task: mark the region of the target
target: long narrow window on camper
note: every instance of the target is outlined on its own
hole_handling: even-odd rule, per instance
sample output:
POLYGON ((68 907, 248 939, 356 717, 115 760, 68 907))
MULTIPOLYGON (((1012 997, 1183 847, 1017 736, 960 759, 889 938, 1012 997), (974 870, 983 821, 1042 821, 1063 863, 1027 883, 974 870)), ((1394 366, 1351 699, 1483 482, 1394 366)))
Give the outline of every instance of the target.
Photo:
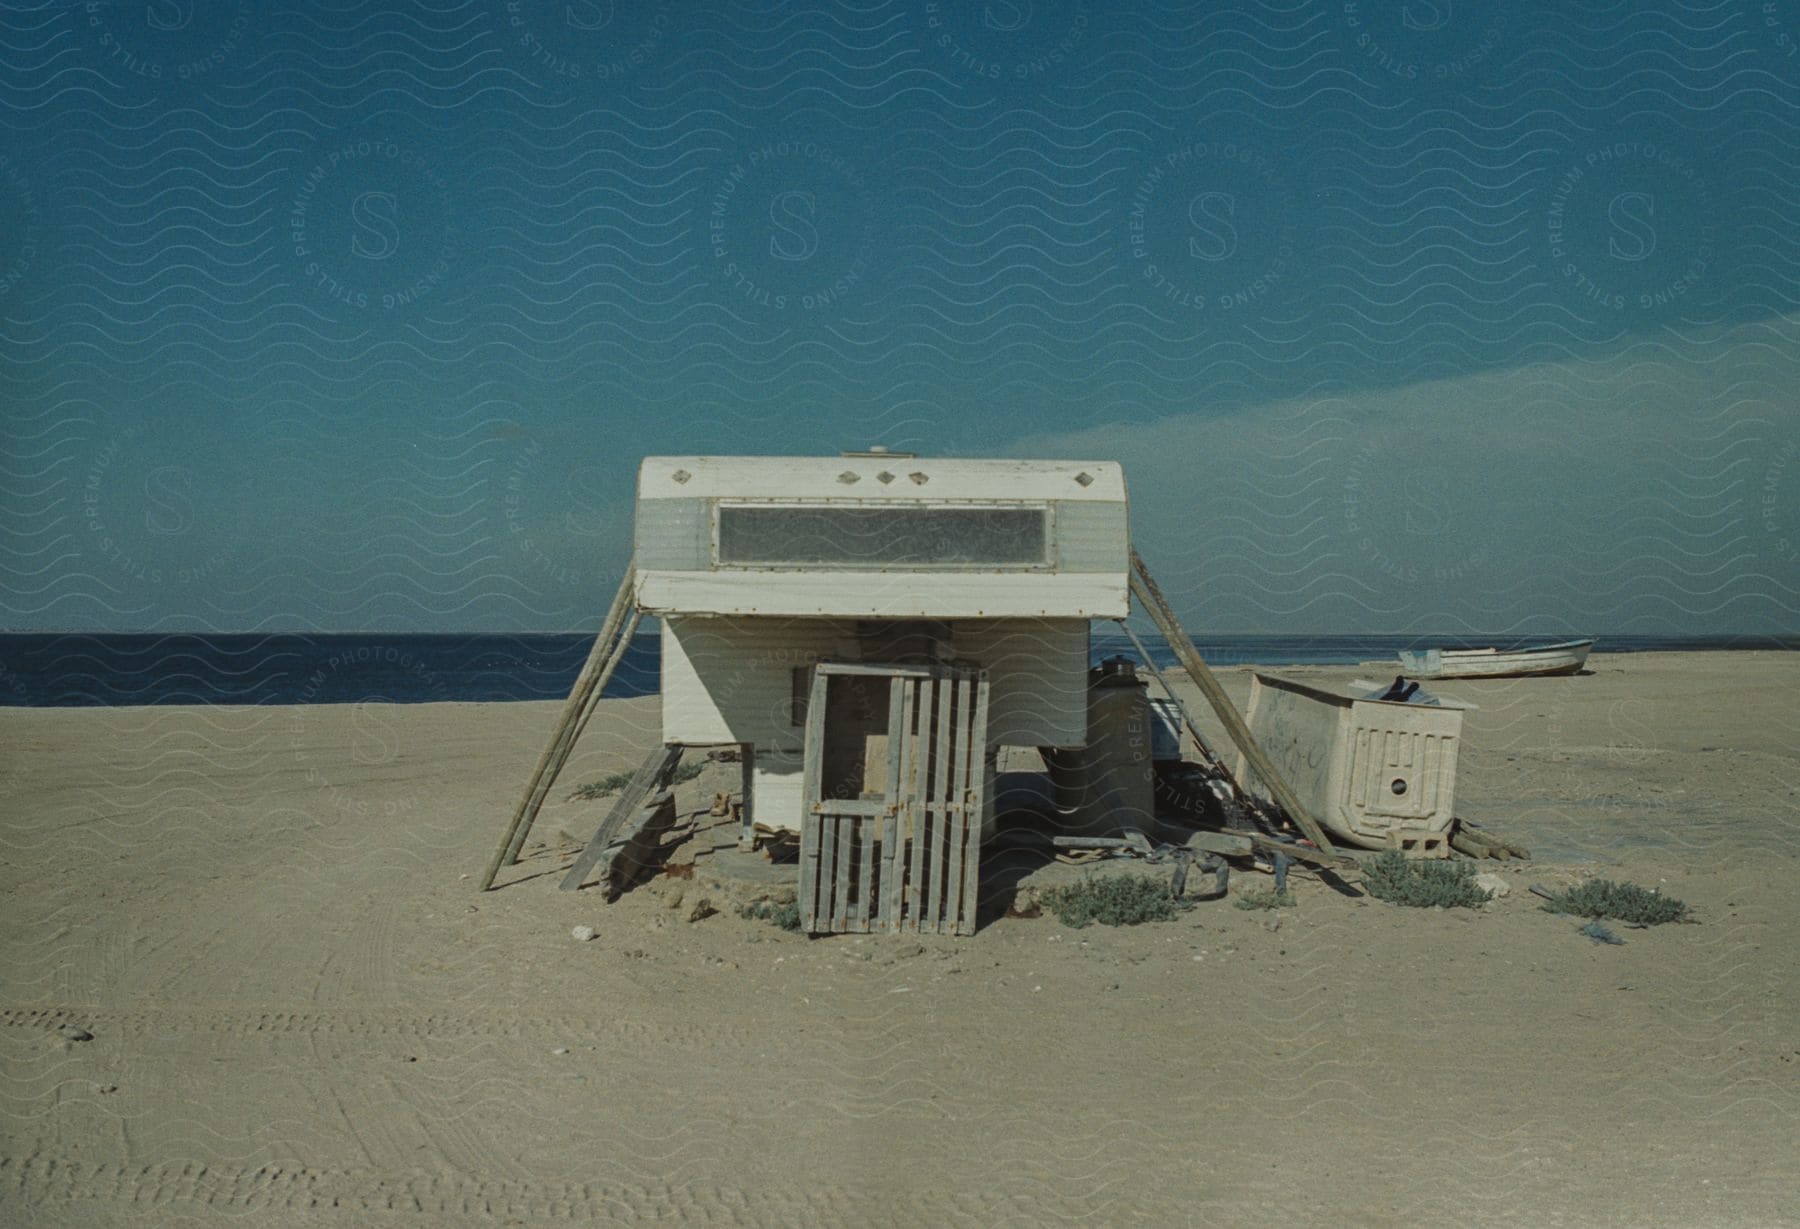
POLYGON ((743 505, 721 504, 717 511, 716 559, 725 565, 915 568, 978 566, 1040 568, 1048 563, 1048 509, 1040 505, 851 505, 839 504, 743 505))

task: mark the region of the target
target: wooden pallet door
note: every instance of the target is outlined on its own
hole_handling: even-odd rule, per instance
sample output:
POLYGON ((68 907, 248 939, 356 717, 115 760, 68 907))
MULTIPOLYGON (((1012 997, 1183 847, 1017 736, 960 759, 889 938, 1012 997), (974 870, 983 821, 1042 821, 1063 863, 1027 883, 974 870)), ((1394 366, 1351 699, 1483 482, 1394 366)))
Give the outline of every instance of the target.
POLYGON ((805 810, 802 821, 799 902, 803 928, 810 933, 866 933, 884 927, 882 849, 891 841, 901 784, 900 741, 901 714, 912 678, 900 668, 824 664, 816 669, 809 695, 805 739, 805 810))
POLYGON ((907 731, 910 753, 902 756, 911 784, 901 798, 897 823, 900 838, 892 844, 890 857, 904 868, 903 881, 897 885, 901 906, 889 913, 890 928, 914 933, 973 934, 979 897, 979 858, 985 799, 985 757, 989 686, 985 671, 942 668, 920 682, 907 731))
POLYGON ((806 812, 803 818, 799 898, 803 927, 813 933, 886 931, 973 934, 979 891, 979 854, 985 794, 984 771, 989 690, 985 672, 968 669, 823 665, 816 669, 809 701, 806 740, 806 812), (885 722, 874 722, 874 678, 885 678, 885 722), (847 792, 879 779, 881 790, 861 788, 854 799, 847 792), (864 679, 854 684, 833 679, 864 679))
POLYGON ((932 681, 929 676, 904 678, 897 688, 898 694, 895 731, 895 787, 892 804, 886 811, 881 849, 881 908, 875 929, 887 932, 898 930, 908 904, 907 851, 910 834, 910 813, 905 805, 906 799, 916 790, 920 767, 924 760, 919 751, 918 725, 920 708, 932 693, 932 681))

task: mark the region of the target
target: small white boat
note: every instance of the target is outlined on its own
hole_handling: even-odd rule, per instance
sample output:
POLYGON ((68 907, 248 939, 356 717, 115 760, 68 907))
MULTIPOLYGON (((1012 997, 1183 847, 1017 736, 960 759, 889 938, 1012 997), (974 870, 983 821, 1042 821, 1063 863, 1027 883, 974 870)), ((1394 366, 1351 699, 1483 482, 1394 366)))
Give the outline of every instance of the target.
POLYGON ((1532 647, 1502 650, 1495 648, 1461 649, 1433 649, 1401 651, 1397 655, 1406 676, 1423 679, 1531 676, 1574 674, 1583 667, 1596 640, 1591 638, 1532 647))

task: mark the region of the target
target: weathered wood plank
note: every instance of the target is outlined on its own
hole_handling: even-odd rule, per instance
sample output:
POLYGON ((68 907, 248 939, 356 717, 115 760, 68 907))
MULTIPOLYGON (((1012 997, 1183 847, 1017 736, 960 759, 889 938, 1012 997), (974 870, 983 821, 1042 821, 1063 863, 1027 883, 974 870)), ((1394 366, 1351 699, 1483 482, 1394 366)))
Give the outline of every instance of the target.
POLYGON ((875 817, 856 817, 847 821, 845 848, 849 861, 844 918, 845 931, 853 933, 867 932, 867 901, 865 885, 869 878, 869 863, 867 855, 874 850, 868 836, 878 821, 875 817))
POLYGON ((1254 843, 1249 837, 1237 834, 1207 831, 1198 831, 1189 834, 1184 843, 1187 848, 1234 856, 1248 856, 1253 852, 1254 843))
POLYGON ((884 858, 889 847, 889 831, 894 825, 903 791, 902 784, 907 778, 909 737, 907 733, 908 697, 913 680, 904 676, 896 676, 890 681, 886 773, 883 785, 884 811, 865 825, 864 835, 867 846, 862 863, 860 930, 864 933, 880 928, 885 911, 880 900, 875 899, 885 884, 885 877, 876 874, 878 858, 884 858))
POLYGON ((623 579, 554 729, 535 766, 522 797, 480 879, 477 890, 488 891, 502 866, 513 864, 546 797, 600 695, 622 657, 641 615, 635 603, 636 570, 634 557, 627 565, 623 579))
POLYGON ((1137 552, 1132 549, 1130 587, 1206 699, 1253 771, 1264 783, 1274 801, 1281 806, 1325 856, 1336 856, 1336 851, 1316 821, 1302 805, 1252 735, 1245 721, 1180 625, 1137 552))
POLYGON ((832 661, 828 668, 830 673, 841 676, 916 677, 929 677, 930 667, 914 667, 832 661))
POLYGON ((952 744, 954 760, 950 791, 956 807, 951 813, 946 833, 946 864, 944 882, 944 912, 941 929, 954 934, 959 929, 965 861, 964 851, 968 825, 966 800, 968 792, 972 717, 975 687, 960 675, 957 680, 952 744))
POLYGON ((985 671, 977 675, 975 712, 970 731, 972 769, 967 793, 968 805, 964 826, 964 875, 961 891, 961 925, 955 933, 974 934, 980 899, 980 865, 982 834, 986 811, 987 730, 991 682, 985 671))
POLYGON ((643 878, 645 871, 654 866, 664 837, 679 822, 673 792, 664 791, 648 798, 619 832, 600 860, 598 869, 607 901, 615 900, 643 878))
POLYGON ((885 814, 886 804, 880 800, 870 799, 823 799, 823 808, 826 813, 872 817, 885 814))
POLYGON ((986 670, 974 670, 968 677, 971 705, 967 731, 967 747, 963 784, 959 797, 962 807, 959 841, 953 855, 961 859, 961 876, 953 907, 952 934, 970 934, 974 932, 979 902, 979 869, 983 820, 985 812, 987 757, 987 730, 991 684, 986 670))
POLYGON ((907 908, 904 929, 916 933, 922 928, 926 904, 924 867, 933 817, 929 790, 935 744, 934 725, 941 680, 933 677, 922 681, 920 689, 920 711, 917 754, 917 775, 915 780, 909 871, 906 888, 907 908))
POLYGON ((913 784, 918 779, 920 754, 919 731, 920 693, 919 680, 908 678, 902 684, 901 756, 895 772, 900 785, 900 803, 888 819, 883 852, 882 887, 884 910, 884 930, 897 933, 902 927, 907 901, 906 893, 907 843, 916 825, 913 784))
MULTIPOLYGON (((574 688, 512 822, 500 865, 514 865, 543 804, 586 726, 607 682, 621 660, 640 621, 641 615, 633 609, 621 627, 615 627, 613 639, 598 669, 589 674, 587 666, 574 688)), ((590 660, 602 651, 602 643, 598 638, 590 660)))
POLYGON ((942 933, 945 905, 943 894, 947 831, 951 817, 949 805, 953 800, 957 715, 960 699, 960 679, 939 679, 937 719, 934 741, 935 763, 932 796, 936 809, 925 871, 927 906, 922 929, 942 933))
POLYGON ((819 807, 821 796, 824 716, 827 675, 822 671, 815 671, 809 696, 803 755, 804 769, 803 801, 805 806, 801 824, 800 881, 799 903, 803 929, 809 933, 817 933, 821 901, 819 897, 821 869, 820 843, 822 826, 827 820, 819 807))
POLYGON ((916 933, 921 929, 926 909, 926 871, 931 831, 935 813, 931 803, 930 791, 934 761, 936 715, 940 681, 934 678, 921 687, 920 716, 917 774, 913 795, 913 820, 906 891, 908 901, 906 930, 916 933))
POLYGON ((652 792, 666 789, 680 761, 684 748, 681 744, 666 744, 652 749, 615 802, 613 807, 561 881, 560 890, 571 891, 579 889, 590 871, 620 838, 622 830, 652 792))
POLYGON ((857 882, 854 889, 855 895, 850 920, 853 929, 859 933, 869 933, 871 929, 871 896, 875 881, 874 871, 878 853, 875 836, 885 817, 871 817, 858 820, 856 830, 856 861, 857 882))
POLYGON ((832 880, 832 934, 841 934, 847 921, 846 912, 850 907, 850 861, 855 855, 855 836, 857 832, 857 819, 851 815, 832 815, 832 858, 820 857, 821 868, 832 880))
POLYGON ((1529 851, 1494 836, 1459 824, 1449 837, 1452 848, 1473 858, 1488 858, 1501 859, 1514 858, 1529 860, 1529 851))
POLYGON ((830 929, 834 907, 835 869, 835 849, 837 825, 837 816, 830 812, 821 812, 816 817, 817 835, 815 849, 814 891, 816 924, 808 929, 815 933, 827 933, 830 929))

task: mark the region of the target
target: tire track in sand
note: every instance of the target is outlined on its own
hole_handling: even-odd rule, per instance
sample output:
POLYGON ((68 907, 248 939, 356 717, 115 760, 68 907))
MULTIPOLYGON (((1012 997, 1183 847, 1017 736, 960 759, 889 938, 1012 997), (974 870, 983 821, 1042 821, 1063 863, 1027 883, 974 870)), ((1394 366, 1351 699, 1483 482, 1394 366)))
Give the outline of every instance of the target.
POLYGON ((691 1025, 624 1019, 597 1020, 591 1014, 523 1017, 446 1014, 413 1015, 354 1010, 278 1011, 213 1010, 202 1007, 128 1009, 54 1004, 33 1006, 0 1006, 0 1028, 52 1031, 67 1023, 113 1037, 144 1038, 189 1034, 203 1036, 282 1036, 378 1040, 538 1039, 564 1044, 571 1038, 605 1043, 717 1048, 731 1041, 718 1030, 691 1025))
MULTIPOLYGON (((188 1162, 138 1166, 34 1155, 0 1158, 0 1195, 37 1208, 48 1204, 125 1205, 135 1210, 192 1208, 234 1214, 300 1210, 364 1217, 380 1214, 435 1218, 458 1215, 526 1219, 671 1219, 678 1222, 726 1225, 919 1223, 952 1226, 1080 1220, 1091 1211, 1082 1201, 1041 1194, 910 1192, 903 1206, 882 1200, 877 1190, 790 1183, 750 1190, 707 1183, 510 1181, 453 1174, 382 1175, 366 1171, 271 1165, 243 1168, 188 1162)), ((1108 1215, 1147 1220, 1174 1211, 1142 1193, 1109 1193, 1108 1215)))

